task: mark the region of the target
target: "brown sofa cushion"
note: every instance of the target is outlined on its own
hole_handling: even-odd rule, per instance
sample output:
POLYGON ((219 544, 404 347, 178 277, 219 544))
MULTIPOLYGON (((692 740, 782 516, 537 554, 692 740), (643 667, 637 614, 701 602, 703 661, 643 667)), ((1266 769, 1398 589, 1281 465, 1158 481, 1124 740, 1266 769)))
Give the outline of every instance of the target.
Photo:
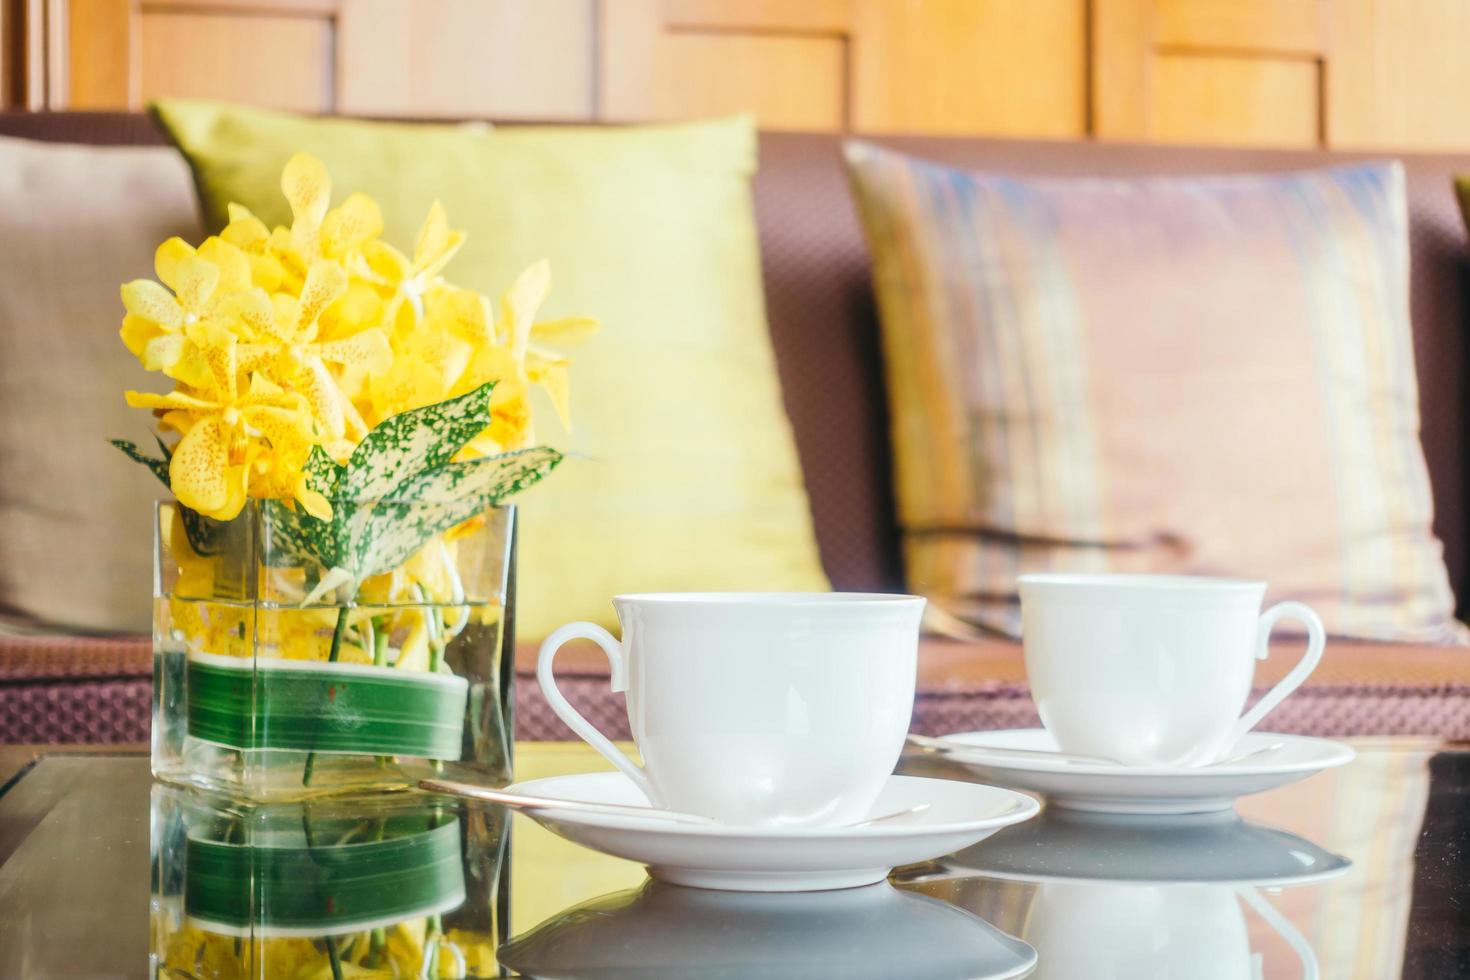
POLYGON ((173 152, 160 148, 69 146, 0 138, 0 246, 7 259, 0 266, 0 485, 0 622, 78 630, 143 632, 149 629, 153 501, 163 490, 148 472, 125 460, 106 440, 112 436, 147 441, 147 417, 126 407, 121 392, 147 378, 130 362, 116 332, 123 315, 118 284, 151 273, 155 246, 171 235, 199 236, 187 170, 173 152))

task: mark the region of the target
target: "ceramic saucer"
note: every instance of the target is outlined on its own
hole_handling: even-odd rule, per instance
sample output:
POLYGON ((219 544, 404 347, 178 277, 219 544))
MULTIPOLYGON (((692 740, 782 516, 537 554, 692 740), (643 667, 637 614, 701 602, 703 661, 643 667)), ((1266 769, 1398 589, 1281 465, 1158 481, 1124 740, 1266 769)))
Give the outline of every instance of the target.
MULTIPOLYGON (((862 828, 735 827, 680 824, 655 818, 605 815, 550 808, 526 814, 560 836, 601 852, 645 864, 654 878, 690 887, 740 891, 808 891, 855 887, 881 881, 892 868, 935 858, 974 844, 999 829, 1035 816, 1040 806, 1029 797, 1005 789, 960 781, 891 775, 870 812, 876 816, 926 803, 930 809, 906 822, 862 828)), ((639 789, 622 773, 591 773, 540 779, 518 784, 511 789, 528 795, 585 802, 647 805, 639 789)))
POLYGON ((889 980, 896 977, 922 977, 936 980, 996 980, 1025 975, 1037 961, 1035 950, 972 914, 940 900, 895 889, 887 884, 806 894, 745 894, 684 888, 650 880, 638 888, 606 895, 570 908, 511 940, 497 955, 501 963, 520 974, 553 980, 611 977, 672 978, 794 980, 889 980))
POLYGON ((1242 754, 1280 742, 1281 749, 1236 763, 1198 768, 1174 767, 1134 767, 1009 756, 989 749, 1058 750, 1054 739, 1043 728, 947 734, 946 739, 975 747, 973 751, 943 757, 985 781, 1041 794, 1054 806, 1089 811, 1128 814, 1176 814, 1199 813, 1230 808, 1237 798, 1279 787, 1351 761, 1355 755, 1353 748, 1338 742, 1310 737, 1252 732, 1243 737, 1234 751, 1242 754))
POLYGON ((1246 821, 1231 810, 1196 815, 1143 817, 1047 808, 1037 819, 1002 831, 980 843, 926 865, 907 869, 894 879, 904 884, 977 875, 1008 880, 1068 882, 1123 882, 1160 885, 1183 884, 1256 885, 1276 888, 1322 882, 1347 872, 1352 862, 1293 833, 1246 821))

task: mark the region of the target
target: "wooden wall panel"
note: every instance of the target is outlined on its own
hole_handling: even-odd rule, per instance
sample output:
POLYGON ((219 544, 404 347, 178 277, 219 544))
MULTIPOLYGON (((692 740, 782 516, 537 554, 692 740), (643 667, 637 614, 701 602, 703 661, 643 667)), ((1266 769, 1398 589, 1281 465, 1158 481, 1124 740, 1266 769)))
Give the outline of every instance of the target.
POLYGON ((338 109, 346 113, 413 116, 523 118, 550 120, 588 120, 595 115, 594 47, 595 43, 595 0, 418 0, 344 0, 339 17, 338 109))
POLYGON ((257 105, 320 113, 334 108, 334 26, 330 18, 181 9, 153 9, 145 5, 140 20, 140 95, 143 101, 164 96, 250 101, 257 105))
POLYGON ((1464 0, 1333 0, 1330 14, 1327 140, 1333 146, 1366 148, 1421 149, 1470 149, 1470 4, 1464 0))
POLYGON ((1282 145, 1320 144, 1325 127, 1325 87, 1324 60, 1328 32, 1326 0, 1094 0, 1093 36, 1093 134, 1102 138, 1170 142, 1282 145))
POLYGON ((135 57, 135 52, 141 54, 141 10, 130 0, 73 0, 68 9, 67 93, 64 102, 69 107, 79 109, 103 109, 138 106, 141 102, 141 57, 135 57))
POLYGON ((1046 137, 1079 137, 1087 134, 1087 3, 1083 0, 932 0, 920 3, 888 0, 855 0, 853 36, 853 120, 856 130, 874 132, 972 133, 1046 137))
POLYGON ((599 116, 611 120, 673 119, 751 111, 765 128, 831 130, 844 128, 848 116, 847 89, 848 4, 818 0, 810 5, 762 1, 721 4, 708 0, 600 0, 599 116))
POLYGON ((1162 141, 1202 144, 1315 145, 1320 139, 1320 72, 1316 62, 1212 55, 1162 54, 1156 58, 1153 73, 1152 123, 1151 138, 1162 141))

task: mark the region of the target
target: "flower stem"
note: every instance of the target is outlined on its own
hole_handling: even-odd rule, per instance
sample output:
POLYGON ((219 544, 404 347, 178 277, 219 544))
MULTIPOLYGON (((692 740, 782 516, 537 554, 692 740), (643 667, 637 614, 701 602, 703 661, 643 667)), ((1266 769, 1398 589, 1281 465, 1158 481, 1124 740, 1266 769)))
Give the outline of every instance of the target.
MULTIPOLYGON (((330 648, 328 662, 333 663, 338 661, 343 638, 348 622, 349 607, 344 604, 339 609, 330 648)), ((313 775, 316 757, 315 751, 308 753, 304 768, 302 782, 303 787, 309 785, 313 775)))
MULTIPOLYGON (((387 666, 387 657, 390 637, 389 630, 389 621, 387 616, 374 617, 370 620, 373 640, 372 653, 374 666, 381 668, 387 666)), ((392 762, 392 756, 380 755, 375 758, 380 769, 386 769, 392 762)))

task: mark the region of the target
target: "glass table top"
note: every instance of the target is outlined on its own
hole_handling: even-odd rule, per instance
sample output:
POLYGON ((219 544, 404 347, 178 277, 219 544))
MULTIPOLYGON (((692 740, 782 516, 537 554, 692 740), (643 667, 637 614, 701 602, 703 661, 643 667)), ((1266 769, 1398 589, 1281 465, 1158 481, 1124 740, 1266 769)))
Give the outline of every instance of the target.
MULTIPOLYGON (((1198 817, 1124 818, 1051 810, 946 859, 896 870, 886 884, 832 892, 766 895, 695 891, 652 882, 640 866, 580 848, 501 808, 415 794, 251 808, 150 782, 146 757, 73 754, 42 756, 0 793, 0 977, 391 977, 395 976, 692 977, 983 977, 1420 978, 1470 977, 1470 750, 1419 739, 1352 739, 1359 756, 1351 765, 1240 802, 1237 812, 1198 817)), ((516 748, 520 779, 603 769, 601 758, 580 743, 525 743, 516 748)), ((942 776, 944 763, 911 758, 900 771, 942 776)))

